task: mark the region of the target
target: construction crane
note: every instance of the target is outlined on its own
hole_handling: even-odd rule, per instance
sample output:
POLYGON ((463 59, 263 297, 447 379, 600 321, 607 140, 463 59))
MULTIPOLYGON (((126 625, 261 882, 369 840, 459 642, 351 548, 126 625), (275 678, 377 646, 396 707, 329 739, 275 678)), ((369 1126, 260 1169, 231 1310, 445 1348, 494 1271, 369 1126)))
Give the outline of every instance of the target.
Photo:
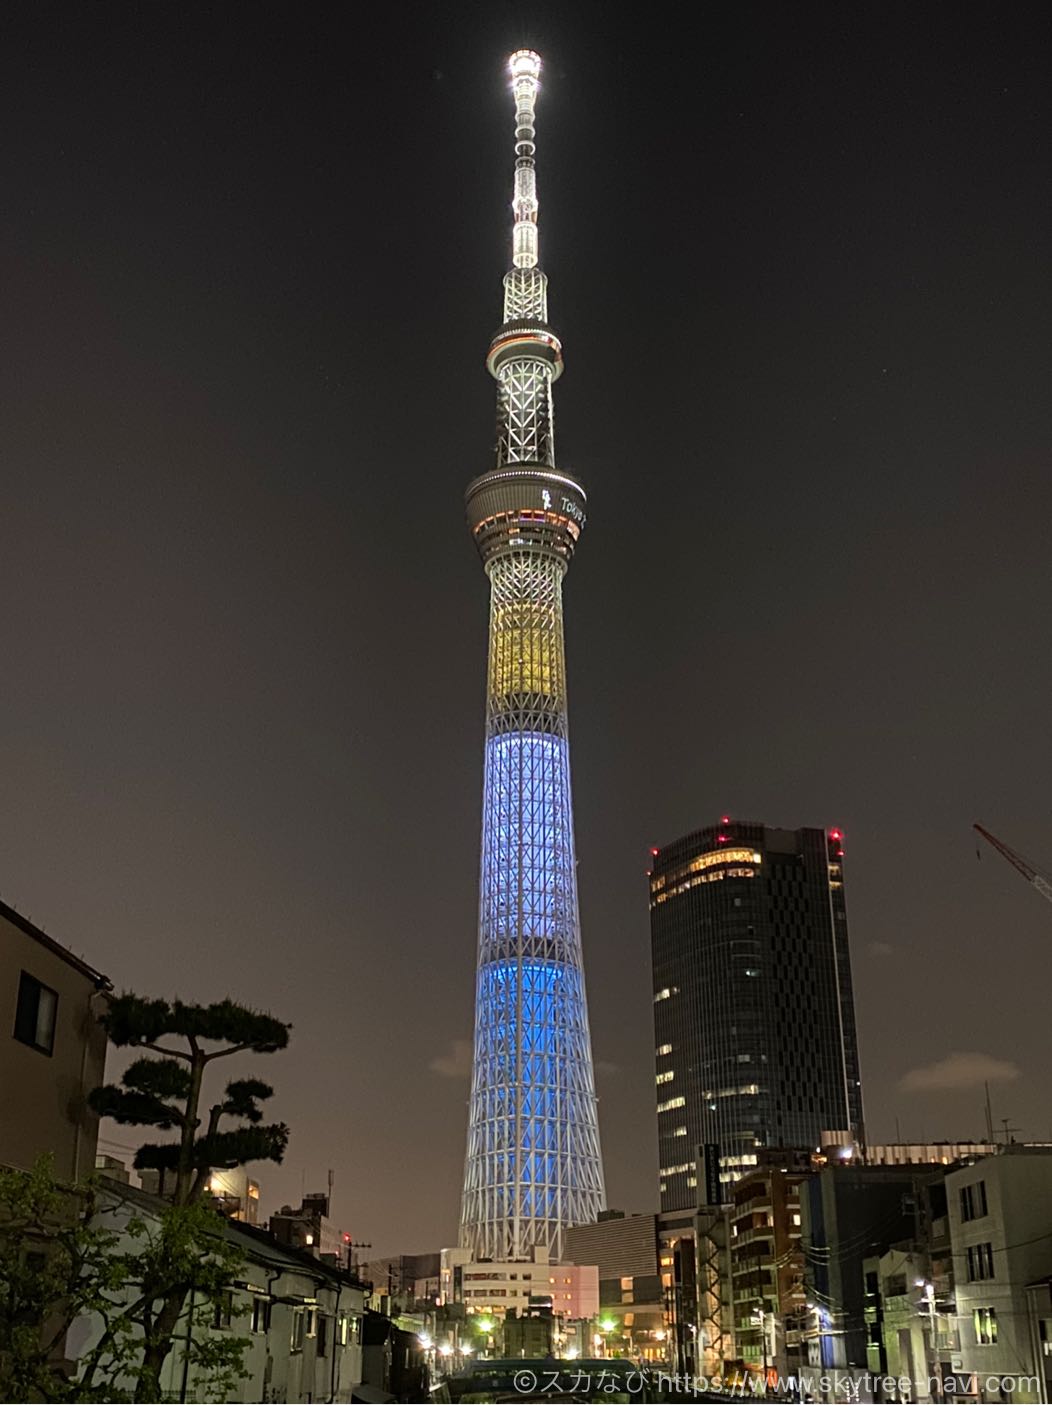
POLYGON ((977 822, 972 827, 996 850, 1048 901, 1052 903, 1052 884, 1049 880, 1018 854, 977 822))

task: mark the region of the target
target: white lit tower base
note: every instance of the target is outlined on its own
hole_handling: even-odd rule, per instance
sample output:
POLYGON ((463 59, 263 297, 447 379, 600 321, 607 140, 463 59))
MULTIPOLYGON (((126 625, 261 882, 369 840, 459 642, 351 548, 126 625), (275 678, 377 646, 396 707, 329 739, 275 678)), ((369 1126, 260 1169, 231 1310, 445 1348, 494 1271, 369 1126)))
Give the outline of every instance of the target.
POLYGON ((491 345, 486 365, 498 384, 497 466, 468 485, 467 517, 491 585, 491 596, 474 1058, 460 1240, 476 1259, 527 1260, 540 1247, 560 1259, 565 1227, 594 1221, 605 1203, 578 912, 568 739, 561 584, 585 521, 586 498, 582 485, 554 466, 552 386, 562 371, 561 343, 547 323, 547 285, 538 263, 534 114, 541 59, 525 49, 509 61, 516 109, 513 266, 504 279, 504 320, 491 345))

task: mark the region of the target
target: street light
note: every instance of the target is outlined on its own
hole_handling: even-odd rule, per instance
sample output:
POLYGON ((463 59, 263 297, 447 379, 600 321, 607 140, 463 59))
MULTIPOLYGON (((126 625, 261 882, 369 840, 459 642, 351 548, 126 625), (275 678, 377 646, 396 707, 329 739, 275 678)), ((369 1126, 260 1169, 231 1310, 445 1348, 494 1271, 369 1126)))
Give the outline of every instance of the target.
POLYGON ((766 1326, 766 1318, 773 1314, 766 1314, 764 1309, 760 1308, 753 1313, 753 1320, 759 1323, 761 1339, 764 1383, 766 1388, 769 1368, 768 1351, 768 1344, 766 1326))
POLYGON ((931 1380, 937 1373, 932 1367, 937 1364, 938 1352, 936 1343, 935 1300, 935 1291, 933 1282, 922 1278, 915 1280, 915 1286, 923 1290, 923 1306, 917 1305, 927 1314, 929 1327, 928 1340, 925 1350, 925 1369, 931 1380))

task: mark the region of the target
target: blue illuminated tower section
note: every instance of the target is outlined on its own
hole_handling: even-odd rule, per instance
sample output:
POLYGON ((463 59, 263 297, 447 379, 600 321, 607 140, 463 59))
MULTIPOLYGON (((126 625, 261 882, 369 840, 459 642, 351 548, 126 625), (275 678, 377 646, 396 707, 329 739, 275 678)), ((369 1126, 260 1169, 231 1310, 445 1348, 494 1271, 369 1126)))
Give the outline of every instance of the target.
POLYGON ((460 1242, 478 1258, 527 1259, 538 1246, 561 1258, 565 1227, 594 1221, 605 1202, 578 913, 567 721, 562 582, 585 521, 586 497, 580 482, 554 466, 552 386, 562 371, 561 343, 547 321, 547 280, 538 265, 534 111, 541 64, 537 54, 523 49, 509 60, 515 107, 514 221, 512 266, 504 278, 504 319, 490 346, 487 365, 498 386, 496 465, 469 485, 466 497, 469 524, 490 582, 491 595, 474 1057, 460 1242))

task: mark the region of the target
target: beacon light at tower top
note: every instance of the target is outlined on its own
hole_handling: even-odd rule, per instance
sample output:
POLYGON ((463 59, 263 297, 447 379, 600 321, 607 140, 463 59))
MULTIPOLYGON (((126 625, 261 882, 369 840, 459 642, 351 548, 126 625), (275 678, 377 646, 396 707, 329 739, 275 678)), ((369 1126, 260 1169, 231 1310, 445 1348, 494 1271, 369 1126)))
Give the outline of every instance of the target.
POLYGON ((542 62, 540 56, 533 50, 523 49, 514 52, 509 58, 508 63, 509 72, 513 80, 528 78, 538 85, 542 62))

